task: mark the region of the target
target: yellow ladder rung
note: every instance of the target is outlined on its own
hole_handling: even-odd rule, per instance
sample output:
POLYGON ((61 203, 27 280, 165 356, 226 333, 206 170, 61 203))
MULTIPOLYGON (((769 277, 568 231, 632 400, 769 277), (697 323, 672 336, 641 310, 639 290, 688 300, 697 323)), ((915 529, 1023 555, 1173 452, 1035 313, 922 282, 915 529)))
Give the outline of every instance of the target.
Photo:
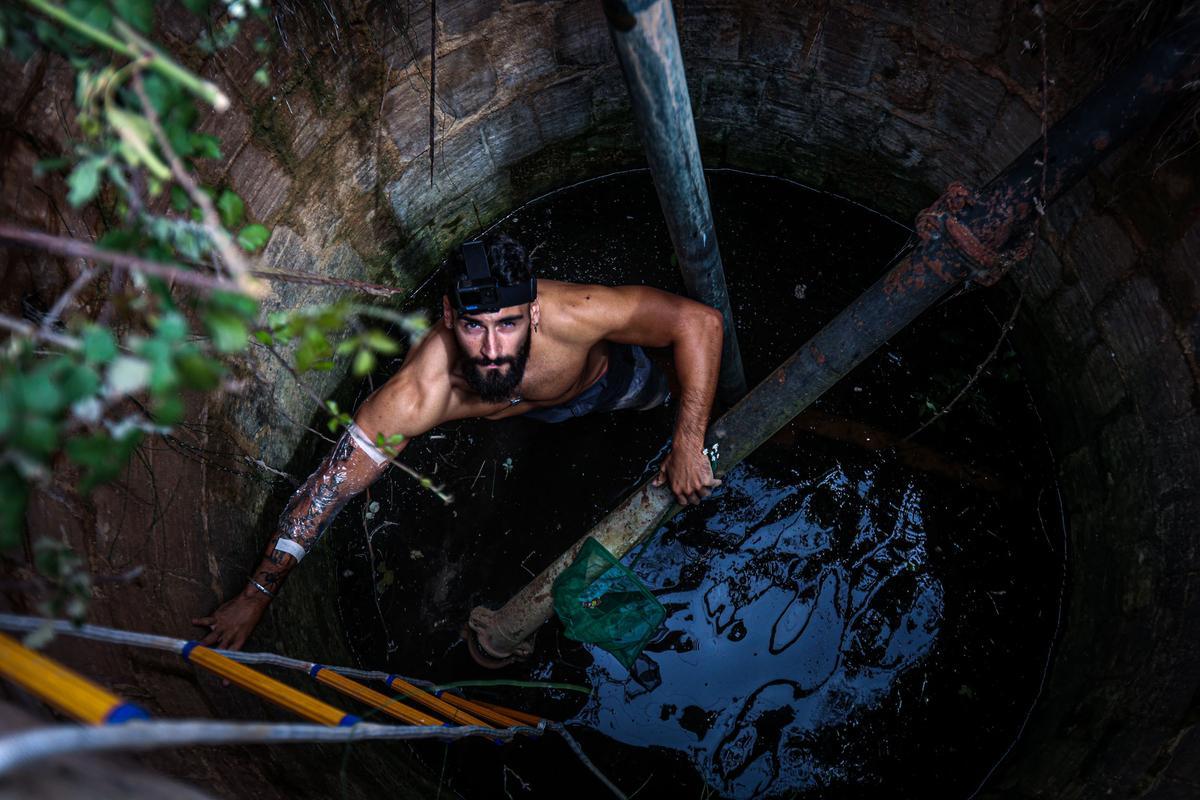
POLYGON ((486 722, 457 708, 449 703, 407 682, 395 675, 389 675, 385 682, 391 689, 436 712, 459 725, 470 725, 486 727, 492 727, 486 722))
POLYGON ((350 726, 362 721, 356 716, 349 714, 228 658, 196 642, 188 642, 181 650, 181 655, 187 660, 265 699, 310 721, 331 726, 350 726))
POLYGON ((308 673, 315 679, 345 694, 410 724, 425 726, 444 726, 445 722, 426 715, 389 697, 340 674, 329 668, 315 663, 308 673))
POLYGON ((72 718, 88 724, 112 724, 134 719, 146 719, 150 716, 137 705, 122 699, 84 677, 48 658, 24 646, 7 635, 0 634, 0 673, 15 683, 72 718))
POLYGON ((522 723, 535 727, 540 724, 544 718, 524 712, 480 700, 472 701, 478 706, 492 710, 508 716, 522 723))
POLYGON ((476 715, 502 727, 509 727, 518 726, 522 724, 514 718, 496 710, 488 708, 448 692, 444 692, 439 695, 440 699, 466 711, 475 713, 476 715))

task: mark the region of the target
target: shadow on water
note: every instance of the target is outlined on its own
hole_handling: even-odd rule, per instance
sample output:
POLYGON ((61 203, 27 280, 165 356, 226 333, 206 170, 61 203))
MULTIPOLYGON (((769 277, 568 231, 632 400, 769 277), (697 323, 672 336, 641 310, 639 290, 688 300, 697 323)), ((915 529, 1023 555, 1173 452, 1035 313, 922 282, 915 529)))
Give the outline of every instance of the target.
MULTIPOLYGON (((591 685, 590 697, 563 690, 480 689, 470 695, 568 721, 590 756, 625 792, 692 797, 967 797, 1015 738, 1037 694, 1057 625, 1064 562, 1062 520, 1039 422, 1007 344, 952 411, 910 442, 902 440, 956 395, 996 342, 1007 309, 989 310, 996 297, 973 292, 930 311, 731 473, 715 497, 664 524, 633 568, 668 609, 668 619, 630 672, 604 651, 565 639, 556 620, 541 631, 532 661, 491 674, 474 666, 458 639, 458 629, 474 604, 499 605, 654 470, 669 435, 674 409, 583 418, 557 426, 522 419, 452 423, 411 444, 404 458, 447 484, 457 501, 450 507, 393 473, 343 512, 330 536, 340 576, 339 609, 347 640, 365 665, 445 680, 486 678, 565 681, 591 685)), ((907 238, 908 230, 861 207, 778 180, 719 172, 710 175, 712 197, 749 379, 757 382, 878 276, 907 238)), ((644 283, 681 291, 650 180, 639 171, 572 187, 516 211, 499 226, 531 247, 543 277, 606 283, 644 283)), ((548 738, 499 748, 480 742, 412 745, 412 754, 442 780, 447 797, 604 796, 604 789, 574 762, 562 743, 548 738)), ((432 308, 437 297, 431 290, 416 303, 432 308)))

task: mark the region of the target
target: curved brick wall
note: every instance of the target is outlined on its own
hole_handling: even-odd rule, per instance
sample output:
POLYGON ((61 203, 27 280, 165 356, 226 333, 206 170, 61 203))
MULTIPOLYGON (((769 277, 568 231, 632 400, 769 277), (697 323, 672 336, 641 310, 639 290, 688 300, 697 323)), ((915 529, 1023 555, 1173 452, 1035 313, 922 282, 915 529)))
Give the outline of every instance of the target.
MULTIPOLYGON (((1063 637, 1044 693, 1024 736, 983 792, 992 797, 1197 796, 1200 792, 1200 574, 1200 450, 1196 347, 1200 338, 1200 191, 1197 153, 1170 144, 1181 125, 1162 123, 1118 153, 1052 209, 1032 265, 994 291, 1027 293, 1016 336, 1057 454, 1070 528, 1071 560, 1063 637)), ((258 62, 231 54, 205 61, 190 45, 197 33, 182 16, 160 30, 198 67, 241 97, 233 112, 204 123, 224 138, 226 158, 205 176, 242 192, 252 215, 275 229, 265 260, 278 267, 416 285, 449 245, 545 190, 643 161, 597 0, 443 0, 439 4, 437 145, 432 186, 429 171, 429 5, 342 3, 331 18, 313 11, 280 19, 288 43, 267 89, 249 80, 258 62)), ((678 0, 676 8, 705 163, 783 174, 909 220, 953 178, 980 185, 1039 135, 1041 125, 1039 22, 1024 3, 963 4, 947 0, 781 3, 764 0, 678 0)), ((148 565, 148 578, 137 597, 110 592, 97 603, 97 621, 178 634, 181 622, 240 584, 258 549, 257 519, 277 513, 287 488, 260 474, 234 476, 165 450, 151 455, 156 474, 174 479, 184 497, 166 509, 129 509, 117 493, 104 493, 66 514, 52 503, 34 508, 32 523, 63 527, 101 573, 133 560, 148 565)), ((63 214, 62 184, 28 177, 33 159, 65 141, 52 100, 71 97, 63 65, 45 59, 23 66, 0 60, 6 84, 21 88, 5 97, 4 212, 53 231, 92 222, 63 214)), ((308 420, 311 410, 272 362, 256 369, 277 402, 252 391, 195 410, 220 447, 299 474, 312 454, 295 452, 301 434, 289 419, 308 420)), ((1068 107, 1153 23, 1122 6, 1093 20, 1079 4, 1056 11, 1048 24, 1051 120, 1068 107)), ((343 658, 318 597, 329 588, 317 553, 273 610, 259 643, 310 657, 343 658)), ((97 671, 119 684, 133 681, 168 714, 224 712, 231 701, 165 660, 81 648, 97 671)), ((289 750, 261 758, 237 750, 155 758, 150 763, 229 795, 299 784, 289 750)), ((53 296, 54 282, 37 257, 0 252, 0 265, 35 297, 53 296)), ((324 296, 319 288, 283 287, 271 302, 285 306, 324 296)), ((356 793, 379 791, 360 769, 356 793)))

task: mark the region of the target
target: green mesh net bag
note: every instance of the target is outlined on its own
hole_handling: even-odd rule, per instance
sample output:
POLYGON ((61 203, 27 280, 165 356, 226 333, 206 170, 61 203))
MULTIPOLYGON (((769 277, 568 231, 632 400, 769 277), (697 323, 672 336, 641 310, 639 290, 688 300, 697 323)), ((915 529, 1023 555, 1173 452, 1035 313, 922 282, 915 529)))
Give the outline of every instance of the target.
POLYGON ((561 573, 552 588, 555 610, 565 627, 565 633, 571 639, 596 645, 613 654, 628 670, 666 617, 665 608, 646 588, 637 577, 596 540, 589 537, 584 543, 574 562, 561 573))

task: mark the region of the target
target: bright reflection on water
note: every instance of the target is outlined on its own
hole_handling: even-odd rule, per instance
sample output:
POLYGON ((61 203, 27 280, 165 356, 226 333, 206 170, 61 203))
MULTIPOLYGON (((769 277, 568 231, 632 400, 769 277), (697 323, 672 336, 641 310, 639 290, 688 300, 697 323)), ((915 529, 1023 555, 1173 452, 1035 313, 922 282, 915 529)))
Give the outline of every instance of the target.
POLYGON ((920 490, 909 483, 900 494, 876 486, 871 473, 853 480, 837 467, 814 482, 794 485, 767 476, 744 464, 731 473, 717 502, 661 533, 662 539, 636 564, 635 571, 668 609, 668 620, 631 675, 607 653, 590 647, 596 660, 588 675, 596 691, 577 719, 626 744, 666 747, 687 753, 708 784, 731 797, 748 798, 847 780, 846 765, 830 761, 807 744, 818 729, 849 724, 858 712, 879 705, 900 673, 920 662, 936 638, 942 615, 942 586, 928 569, 920 490), (828 512, 829 503, 857 512, 856 531, 840 531, 828 512))

